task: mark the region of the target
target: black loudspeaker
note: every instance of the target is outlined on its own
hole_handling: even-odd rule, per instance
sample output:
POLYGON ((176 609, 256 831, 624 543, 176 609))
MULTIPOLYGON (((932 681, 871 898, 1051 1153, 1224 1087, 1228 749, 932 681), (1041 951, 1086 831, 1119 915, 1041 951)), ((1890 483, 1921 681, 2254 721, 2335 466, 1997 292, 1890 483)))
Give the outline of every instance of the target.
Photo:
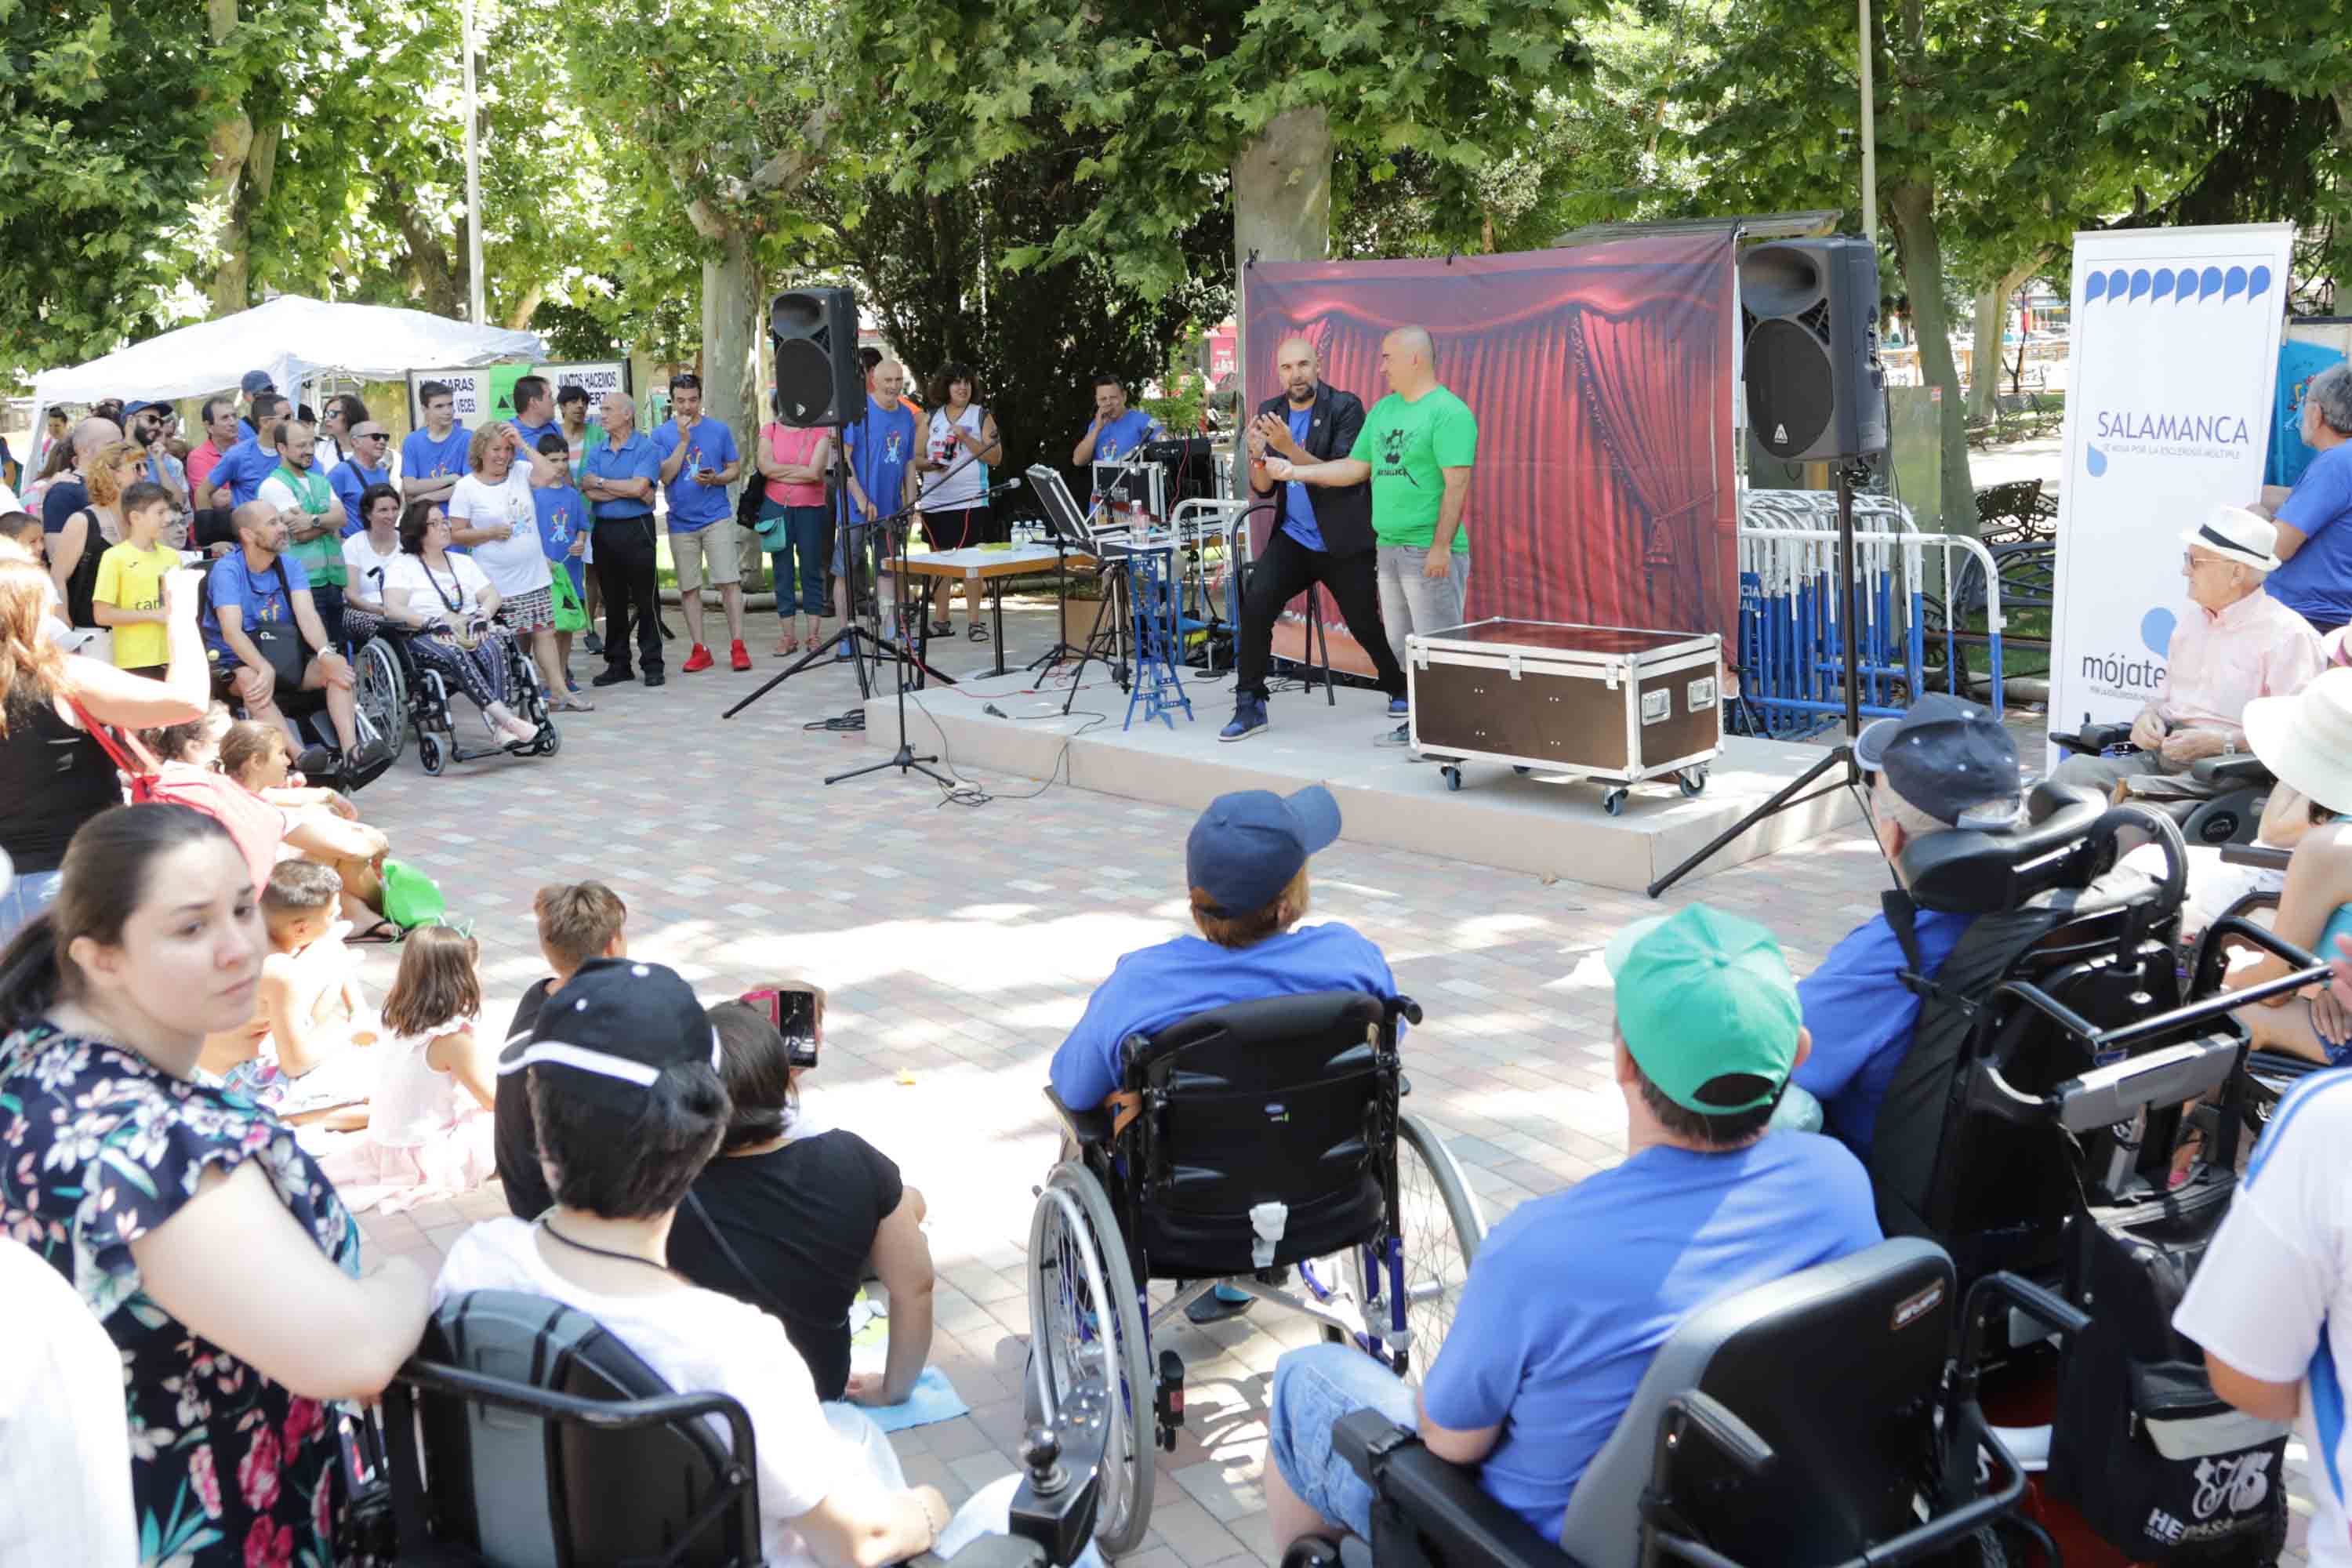
POLYGON ((770 325, 776 381, 775 413, 780 422, 790 426, 835 426, 859 416, 864 411, 864 380, 858 356, 858 321, 854 292, 845 287, 824 287, 782 293, 772 301, 770 325))
POLYGON ((1883 451, 1888 443, 1883 372, 1877 351, 1878 268, 1874 245, 1861 238, 1830 237, 1757 244, 1741 254, 1738 263, 1744 331, 1744 380, 1748 425, 1758 445, 1772 458, 1786 461, 1839 458, 1883 451))

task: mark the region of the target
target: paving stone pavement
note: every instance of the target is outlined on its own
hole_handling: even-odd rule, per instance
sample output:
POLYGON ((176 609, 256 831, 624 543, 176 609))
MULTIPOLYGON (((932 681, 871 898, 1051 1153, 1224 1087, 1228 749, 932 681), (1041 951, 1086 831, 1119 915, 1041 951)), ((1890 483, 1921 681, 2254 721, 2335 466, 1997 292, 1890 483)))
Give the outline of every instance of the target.
MULTIPOLYGON (((476 921, 491 1028, 500 1031, 520 993, 541 974, 530 900, 540 884, 599 877, 627 901, 632 954, 674 965, 711 1002, 789 973, 815 981, 829 994, 824 1061, 804 1086, 815 1118, 856 1130, 891 1156, 926 1196, 938 1274, 934 1359, 971 1406, 970 1416, 895 1435, 909 1481, 939 1484, 952 1503, 1015 1468, 1032 1189, 1055 1157, 1056 1138, 1040 1092, 1051 1052, 1118 954, 1187 929, 1181 852, 1189 813, 1066 788, 999 774, 970 774, 998 798, 975 809, 947 804, 927 780, 878 774, 825 788, 820 776, 879 759, 862 737, 804 729, 856 706, 845 664, 796 677, 731 722, 719 712, 781 668, 770 619, 751 616, 756 672, 679 674, 684 641, 673 642, 668 686, 594 690, 595 714, 566 716, 557 758, 474 762, 428 779, 410 753, 361 797, 365 816, 443 884, 452 912, 476 921)), ((1413 1110, 1445 1137, 1491 1223, 1522 1200, 1568 1185, 1622 1157, 1622 1108, 1608 1072, 1610 1003, 1600 951, 1622 922, 1701 899, 1770 923, 1801 974, 1875 908, 1885 871, 1858 828, 1683 885, 1664 900, 1340 841, 1315 859, 1312 916, 1352 923, 1385 950, 1402 989, 1428 1010, 1407 1047, 1413 1110)), ((1263 1509, 1267 1374, 1281 1350, 1313 1340, 1313 1326, 1258 1309, 1244 1320, 1164 1338, 1188 1363, 1188 1422, 1173 1454, 1160 1455, 1152 1529, 1131 1568, 1195 1568, 1278 1560, 1263 1509)), ((468 1224, 506 1212, 497 1186, 362 1225, 372 1252, 443 1253, 468 1224)), ((1050 641, 1050 612, 1008 612, 1011 651, 1050 641)), ((1195 689, 1201 743, 1211 746, 1229 688, 1195 689)), ((362 974, 373 1000, 391 983, 395 953, 368 949, 362 974)), ((961 643, 940 658, 949 671, 980 668, 989 650, 961 643)), ((574 651, 583 685, 597 662, 574 651)))

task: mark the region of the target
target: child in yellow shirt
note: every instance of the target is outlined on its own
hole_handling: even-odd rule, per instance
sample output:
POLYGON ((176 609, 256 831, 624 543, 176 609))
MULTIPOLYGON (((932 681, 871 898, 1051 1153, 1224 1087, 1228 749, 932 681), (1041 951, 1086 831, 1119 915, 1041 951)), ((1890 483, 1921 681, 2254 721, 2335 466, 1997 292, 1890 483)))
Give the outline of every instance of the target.
POLYGON ((163 679, 168 661, 168 637, 163 589, 163 579, 181 563, 178 552, 160 542, 163 529, 176 517, 176 504, 161 486, 144 480, 127 487, 121 500, 127 537, 106 550, 100 561, 92 599, 93 616, 100 625, 113 628, 113 658, 118 667, 163 679))

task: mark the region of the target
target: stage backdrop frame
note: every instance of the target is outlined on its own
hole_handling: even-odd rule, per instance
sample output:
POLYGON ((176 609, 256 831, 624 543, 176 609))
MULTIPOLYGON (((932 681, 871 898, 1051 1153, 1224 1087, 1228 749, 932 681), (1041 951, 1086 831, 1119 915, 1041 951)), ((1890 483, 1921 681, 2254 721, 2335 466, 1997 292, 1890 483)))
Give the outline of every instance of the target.
MULTIPOLYGON (((1738 596, 1735 399, 1738 356, 1735 226, 1617 239, 1547 251, 1390 260, 1252 264, 1245 272, 1245 418, 1279 390, 1273 367, 1279 342, 1301 334, 1316 346, 1327 382, 1374 405, 1388 390, 1377 366, 1381 339, 1397 325, 1422 324, 1433 334, 1438 379, 1467 402, 1480 422, 1479 451, 1465 521, 1472 544, 1467 621, 1495 616, 1723 635, 1727 649, 1736 646, 1738 596)), ((1369 669, 1325 598, 1335 664, 1369 669)), ((1261 551, 1276 521, 1262 512, 1252 521, 1261 551)))

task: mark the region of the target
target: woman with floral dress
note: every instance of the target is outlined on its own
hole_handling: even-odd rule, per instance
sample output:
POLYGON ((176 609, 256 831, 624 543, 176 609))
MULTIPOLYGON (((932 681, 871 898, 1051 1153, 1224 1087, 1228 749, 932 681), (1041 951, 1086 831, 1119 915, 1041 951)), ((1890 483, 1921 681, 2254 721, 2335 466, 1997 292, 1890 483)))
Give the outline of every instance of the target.
POLYGON ((264 944, 250 873, 230 837, 213 818, 182 806, 117 806, 82 826, 67 851, 56 901, 10 942, 0 967, 0 1229, 39 1254, 75 1288, 121 1352, 141 1561, 205 1568, 326 1568, 347 1497, 336 1403, 376 1394, 419 1341, 429 1295, 426 1277, 402 1257, 362 1279, 358 1231, 333 1190, 278 1116, 232 1090, 199 1085, 194 1070, 203 1037, 249 1013, 264 944))

